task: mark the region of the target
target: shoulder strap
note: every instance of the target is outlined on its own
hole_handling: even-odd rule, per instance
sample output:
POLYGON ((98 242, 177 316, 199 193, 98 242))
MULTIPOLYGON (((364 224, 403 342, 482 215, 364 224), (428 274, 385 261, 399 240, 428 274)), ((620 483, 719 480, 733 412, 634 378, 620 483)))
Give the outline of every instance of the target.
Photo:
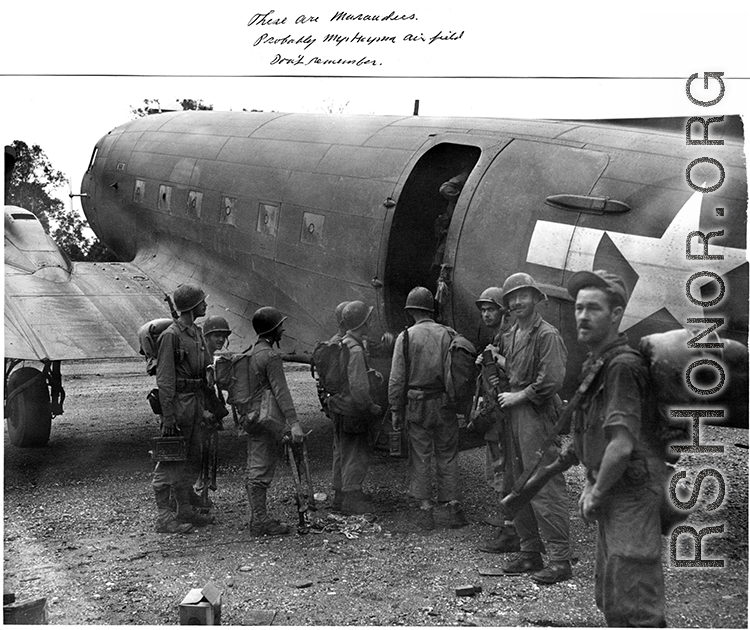
POLYGON ((404 399, 406 399, 406 395, 409 387, 410 373, 409 331, 408 325, 404 330, 402 348, 403 351, 405 368, 404 369, 404 399))

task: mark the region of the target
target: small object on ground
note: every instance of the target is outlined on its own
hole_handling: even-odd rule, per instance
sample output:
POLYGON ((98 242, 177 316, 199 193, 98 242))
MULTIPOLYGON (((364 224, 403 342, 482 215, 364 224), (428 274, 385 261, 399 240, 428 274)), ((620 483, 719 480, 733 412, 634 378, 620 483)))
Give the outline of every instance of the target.
POLYGON ((3 617, 3 625, 14 625, 18 624, 29 625, 45 625, 48 623, 47 610, 47 598, 31 599, 16 602, 14 594, 10 594, 14 600, 7 604, 5 602, 8 594, 4 594, 3 617))
POLYGON ((302 579, 295 582, 294 585, 297 588, 306 588, 312 586, 313 582, 312 580, 306 579, 302 579))
POLYGON ((468 584, 460 586, 455 589, 456 596, 473 596, 477 594, 482 592, 482 586, 468 584))
POLYGON ((315 493, 313 499, 317 502, 323 502, 327 500, 327 494, 323 492, 317 492, 319 493, 315 493))
POLYGON ((497 567, 483 567, 478 570, 480 576, 500 576, 505 575, 503 568, 497 567))
POLYGON ((213 582, 209 581, 201 588, 191 589, 179 605, 179 613, 180 625, 220 625, 221 617, 221 592, 213 582))
POLYGON ((247 565, 243 565, 238 568, 238 570, 241 572, 250 572, 254 569, 251 566, 247 565))
POLYGON ((246 613, 242 626, 271 626, 276 615, 276 610, 251 610, 246 613))

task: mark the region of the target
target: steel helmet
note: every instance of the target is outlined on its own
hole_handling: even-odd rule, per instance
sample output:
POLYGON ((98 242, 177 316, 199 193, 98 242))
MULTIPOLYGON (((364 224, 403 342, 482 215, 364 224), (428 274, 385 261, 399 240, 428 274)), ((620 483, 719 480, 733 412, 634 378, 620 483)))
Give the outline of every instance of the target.
POLYGON ((203 290, 194 285, 185 284, 178 287, 173 294, 173 300, 176 310, 180 313, 189 312, 208 297, 203 290))
POLYGON ((503 303, 506 307, 508 303, 508 296, 513 292, 522 289, 529 288, 534 290, 541 299, 546 299, 546 295, 540 290, 532 276, 526 273, 521 272, 510 275, 505 281, 502 288, 502 297, 503 303))
POLYGON ((343 322, 346 326, 348 330, 354 330, 365 324, 369 318, 373 310, 373 307, 367 307, 362 301, 356 300, 346 304, 342 313, 343 322))
POLYGON ((427 288, 418 286, 412 289, 407 296, 405 309, 415 309, 433 312, 434 310, 434 300, 432 292, 427 288))
POLYGON ((226 319, 220 316, 213 315, 205 319, 203 326, 203 330, 204 336, 212 333, 223 332, 228 335, 232 332, 226 319))
POLYGON ((505 308, 503 304, 503 290, 498 287, 489 287, 483 291, 479 297, 475 302, 476 306, 481 309, 482 303, 489 303, 494 304, 501 309, 505 308))
POLYGON ((259 336, 267 334, 276 329, 287 317, 283 315, 276 307, 266 306, 256 310, 252 317, 252 325, 255 331, 259 336))
POLYGON ((335 309, 334 313, 335 315, 337 324, 341 326, 343 319, 343 313, 344 309, 349 303, 348 301, 344 301, 339 304, 335 309))

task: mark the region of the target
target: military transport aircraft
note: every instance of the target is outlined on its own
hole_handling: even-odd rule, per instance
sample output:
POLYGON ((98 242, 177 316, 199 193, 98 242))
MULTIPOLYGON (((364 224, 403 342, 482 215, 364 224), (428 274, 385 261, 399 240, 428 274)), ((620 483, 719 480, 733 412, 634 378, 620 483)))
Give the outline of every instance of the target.
MULTIPOLYGON (((232 348, 241 351, 253 341, 251 314, 261 305, 274 305, 288 316, 282 350, 291 359, 306 359, 315 343, 335 332, 334 307, 344 299, 360 299, 375 306, 374 328, 395 333, 406 324, 403 308, 407 291, 419 284, 438 292, 440 318, 484 347, 485 338, 474 302, 483 289, 520 270, 532 274, 548 297, 543 316, 563 332, 572 365, 579 366, 584 350, 576 343, 572 301, 564 288, 570 275, 577 270, 605 268, 622 274, 632 293, 622 326, 631 338, 685 326, 689 317, 722 317, 721 336, 746 345, 748 325, 748 267, 746 259, 747 180, 741 138, 726 138, 723 146, 686 146, 683 120, 680 133, 639 124, 518 120, 188 111, 140 117, 109 132, 96 145, 81 186, 82 206, 95 233, 126 263, 70 263, 43 231, 33 214, 20 208, 5 207, 5 305, 6 413, 11 441, 21 447, 47 443, 51 416, 59 410, 61 360, 137 356, 137 328, 150 319, 170 316, 164 296, 183 282, 199 284, 209 295, 209 314, 225 315, 233 329, 232 348), (716 158, 724 168, 724 183, 713 193, 696 192, 685 180, 689 162, 706 155, 716 158), (439 191, 441 184, 463 172, 469 172, 452 213, 439 191), (704 276, 692 285, 692 301, 685 291, 688 277, 708 269, 723 281, 722 300, 707 309, 695 305, 699 299, 709 303, 721 287, 704 276), (687 260, 686 241, 693 254, 705 253, 696 232, 724 232, 710 238, 709 254, 722 256, 720 260, 687 260), (440 217, 448 232, 435 229, 440 217)), ((708 188, 718 180, 716 168, 701 163, 690 175, 694 183, 708 188)), ((570 369, 564 393, 575 387, 577 369, 570 369)), ((732 387, 746 410, 746 391, 732 387)), ((722 124, 712 124, 711 136, 722 133, 722 124)))

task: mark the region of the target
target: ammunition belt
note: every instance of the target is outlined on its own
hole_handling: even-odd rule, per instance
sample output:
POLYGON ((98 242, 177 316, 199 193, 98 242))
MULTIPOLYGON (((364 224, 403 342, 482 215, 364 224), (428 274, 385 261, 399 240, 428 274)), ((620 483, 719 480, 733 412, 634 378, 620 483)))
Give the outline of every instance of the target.
POLYGON ((408 391, 420 392, 421 396, 417 396, 422 399, 429 399, 441 397, 445 393, 445 389, 440 388, 409 387, 408 391))

